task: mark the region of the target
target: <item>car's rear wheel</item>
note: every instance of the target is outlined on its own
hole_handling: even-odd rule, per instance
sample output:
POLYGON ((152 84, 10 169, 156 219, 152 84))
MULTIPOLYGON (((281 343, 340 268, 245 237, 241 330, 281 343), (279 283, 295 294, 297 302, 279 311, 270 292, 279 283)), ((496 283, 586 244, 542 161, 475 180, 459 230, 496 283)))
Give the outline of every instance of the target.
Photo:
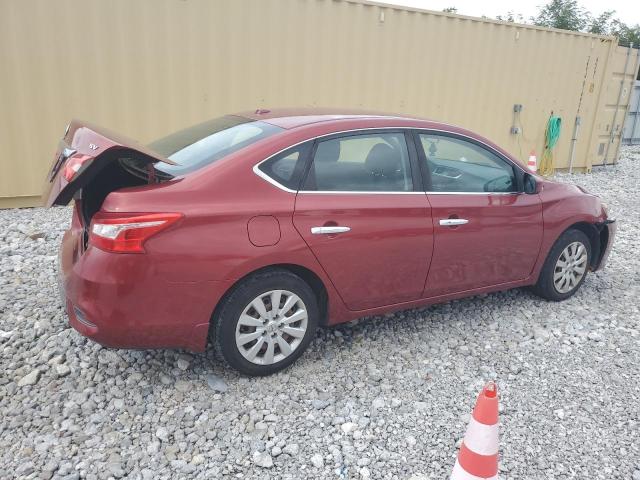
POLYGON ((246 375, 259 376, 272 374, 289 366, 304 352, 311 340, 318 324, 319 311, 315 294, 307 283, 293 273, 283 270, 273 270, 258 273, 242 281, 223 302, 213 320, 214 324, 211 330, 213 343, 217 354, 232 367, 246 375))
POLYGON ((581 230, 571 229, 562 234, 553 246, 544 264, 537 283, 532 289, 536 294, 546 299, 554 301, 560 301, 568 298, 575 294, 585 280, 590 263, 591 255, 591 245, 587 236, 581 230))

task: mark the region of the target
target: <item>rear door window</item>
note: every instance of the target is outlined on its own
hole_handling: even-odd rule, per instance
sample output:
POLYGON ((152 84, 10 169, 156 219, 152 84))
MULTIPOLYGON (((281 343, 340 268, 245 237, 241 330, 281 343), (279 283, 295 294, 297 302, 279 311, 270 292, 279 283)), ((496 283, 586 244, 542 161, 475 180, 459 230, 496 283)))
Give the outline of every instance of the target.
POLYGON ((270 179, 274 181, 278 184, 292 190, 298 190, 301 178, 304 172, 305 162, 312 145, 312 141, 307 143, 291 148, 266 160, 258 166, 259 170, 270 179))
POLYGON ((174 161, 178 165, 155 164, 156 169, 174 176, 184 175, 199 169, 258 141, 282 131, 283 129, 271 124, 242 117, 229 115, 208 121, 180 131, 158 140, 150 144, 149 148, 174 161))
POLYGON ((370 133, 350 135, 319 141, 316 148, 312 164, 303 190, 315 191, 374 192, 404 192, 414 190, 407 147, 404 134, 398 133, 370 133))

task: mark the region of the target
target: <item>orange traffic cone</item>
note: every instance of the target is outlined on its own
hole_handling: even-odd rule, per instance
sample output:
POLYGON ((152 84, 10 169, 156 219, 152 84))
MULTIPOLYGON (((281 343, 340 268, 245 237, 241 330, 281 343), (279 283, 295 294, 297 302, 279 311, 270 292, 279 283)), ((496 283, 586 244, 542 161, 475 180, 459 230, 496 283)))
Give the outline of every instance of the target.
POLYGON ((530 153, 527 165, 527 168, 534 173, 537 172, 537 160, 535 152, 536 151, 532 149, 530 153))
POLYGON ((495 383, 489 382, 479 395, 453 470, 450 480, 479 480, 483 479, 498 480, 498 402, 497 387, 495 383))

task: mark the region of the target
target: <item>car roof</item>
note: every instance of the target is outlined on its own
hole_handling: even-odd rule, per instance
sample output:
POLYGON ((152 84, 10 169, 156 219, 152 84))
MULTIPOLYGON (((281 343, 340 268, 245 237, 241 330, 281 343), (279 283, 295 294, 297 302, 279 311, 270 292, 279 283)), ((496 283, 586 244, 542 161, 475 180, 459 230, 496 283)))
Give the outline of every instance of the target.
POLYGON ((364 110, 328 108, 295 108, 275 109, 259 108, 254 111, 237 113, 235 116, 266 122, 287 130, 290 130, 313 125, 319 127, 327 133, 345 127, 386 128, 390 127, 407 128, 430 129, 462 135, 480 142, 499 152, 522 167, 523 162, 502 148, 483 136, 459 126, 404 114, 395 114, 364 110))
POLYGON ((309 108, 283 109, 266 109, 259 108, 254 111, 248 112, 241 112, 234 115, 250 119, 263 121, 286 129, 290 129, 312 124, 323 122, 328 122, 340 120, 373 119, 371 118, 396 120, 400 119, 407 120, 426 120, 406 115, 395 114, 365 110, 351 109, 309 108))

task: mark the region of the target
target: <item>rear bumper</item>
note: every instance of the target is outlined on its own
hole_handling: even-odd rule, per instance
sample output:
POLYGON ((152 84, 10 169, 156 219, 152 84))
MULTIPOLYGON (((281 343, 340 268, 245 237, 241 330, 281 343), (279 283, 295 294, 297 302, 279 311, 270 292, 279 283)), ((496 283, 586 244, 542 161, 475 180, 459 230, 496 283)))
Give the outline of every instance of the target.
POLYGON ((69 230, 64 237, 60 254, 60 274, 61 292, 71 326, 81 334, 107 347, 122 348, 183 348, 198 352, 203 351, 206 346, 210 317, 217 302, 228 288, 227 282, 206 281, 196 282, 174 282, 160 277, 154 268, 153 259, 146 255, 108 253, 90 246, 82 255, 78 255, 79 237, 69 230))
POLYGON ((614 242, 617 229, 617 224, 616 220, 607 220, 602 224, 601 237, 601 241, 606 242, 598 263, 594 271, 602 270, 605 266, 612 248, 614 242))

